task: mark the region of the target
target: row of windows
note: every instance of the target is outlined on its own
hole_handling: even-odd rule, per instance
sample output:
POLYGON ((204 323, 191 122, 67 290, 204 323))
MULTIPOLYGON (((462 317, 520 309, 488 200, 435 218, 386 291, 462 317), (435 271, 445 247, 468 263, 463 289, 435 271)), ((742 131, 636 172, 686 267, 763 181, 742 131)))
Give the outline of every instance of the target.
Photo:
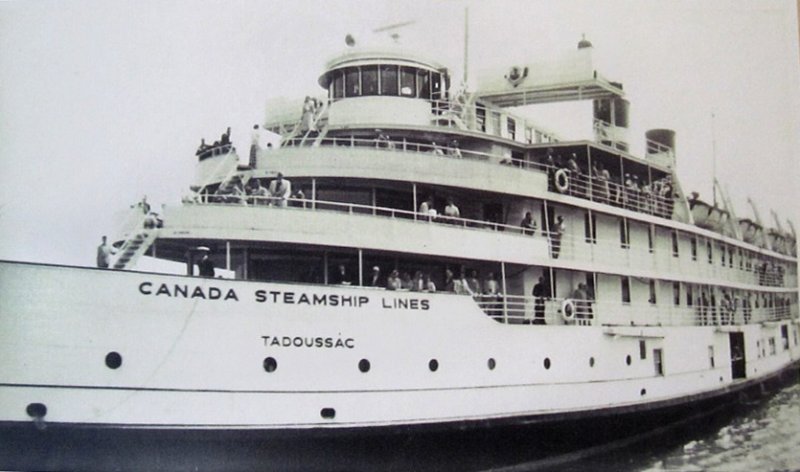
POLYGON ((448 88, 448 75, 424 69, 394 65, 375 65, 351 67, 330 71, 329 96, 334 99, 347 97, 370 96, 380 95, 387 96, 397 96, 438 100, 444 98, 444 93, 448 88))
MULTIPOLYGON (((737 265, 740 270, 754 270, 754 264, 763 266, 766 262, 757 258, 749 251, 720 243, 716 247, 720 255, 721 266, 732 268, 737 265), (738 259, 738 264, 735 264, 735 259, 738 259)), ((597 244, 597 227, 596 212, 584 212, 584 221, 585 239, 587 243, 597 244)), ((630 225, 627 218, 621 218, 619 221, 620 247, 626 249, 631 248, 630 225)), ((671 250, 673 257, 680 257, 679 231, 670 229, 671 243, 671 250)), ((649 253, 655 253, 655 225, 648 225, 647 232, 649 253)), ((693 235, 689 237, 691 260, 698 261, 698 237, 693 235)), ((711 239, 706 240, 707 262, 712 265, 714 261, 714 249, 711 239)))

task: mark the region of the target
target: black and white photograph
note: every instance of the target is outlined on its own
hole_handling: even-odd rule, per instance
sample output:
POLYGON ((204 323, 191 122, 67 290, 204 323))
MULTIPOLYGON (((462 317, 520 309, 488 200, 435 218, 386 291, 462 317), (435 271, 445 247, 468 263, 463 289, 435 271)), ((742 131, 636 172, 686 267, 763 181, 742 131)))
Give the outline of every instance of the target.
POLYGON ((543 470, 696 471, 799 470, 800 461, 800 322, 796 225, 800 228, 800 1, 466 0, 285 0, 13 0, 0 2, 0 470, 539 471, 543 470))

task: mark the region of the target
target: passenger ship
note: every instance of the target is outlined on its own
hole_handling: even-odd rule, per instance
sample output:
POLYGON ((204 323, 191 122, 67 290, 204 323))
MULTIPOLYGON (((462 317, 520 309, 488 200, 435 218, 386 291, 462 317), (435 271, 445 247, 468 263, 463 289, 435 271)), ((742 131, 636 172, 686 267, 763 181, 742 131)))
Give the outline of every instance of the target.
POLYGON ((799 356, 796 234, 793 229, 769 228, 759 217, 740 220, 722 190, 720 202, 705 203, 678 183, 674 131, 649 130, 644 157, 628 151, 628 105, 622 84, 606 79, 593 67, 591 43, 583 39, 574 51, 550 62, 519 64, 481 76, 474 91, 456 87, 446 66, 401 48, 349 48, 328 62, 318 81, 327 96, 270 105, 261 128, 281 137, 278 146, 233 146, 228 137, 198 150, 195 182, 184 201, 154 214, 138 204, 121 217, 110 270, 10 262, 0 262, 0 323, 5 334, 0 373, 1 466, 5 468, 168 468, 272 466, 284 469, 467 469, 511 465, 512 457, 539 458, 641 436, 751 400, 797 377, 799 356), (523 107, 567 101, 591 101, 583 138, 565 139, 519 115, 523 107), (184 264, 185 276, 133 270, 142 255, 184 264), (197 265, 207 253, 217 277, 200 277, 197 265), (290 198, 276 195, 291 184, 290 198))

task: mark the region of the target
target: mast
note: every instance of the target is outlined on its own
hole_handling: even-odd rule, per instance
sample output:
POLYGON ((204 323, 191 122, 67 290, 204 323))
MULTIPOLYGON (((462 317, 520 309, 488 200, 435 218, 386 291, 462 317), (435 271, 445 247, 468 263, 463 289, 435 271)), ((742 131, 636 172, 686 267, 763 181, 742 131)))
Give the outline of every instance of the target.
POLYGON ((463 79, 463 83, 465 87, 468 79, 468 50, 469 30, 468 25, 469 11, 468 6, 465 7, 464 24, 464 48, 463 79))
POLYGON ((713 207, 717 207, 717 193, 716 162, 716 148, 715 125, 715 114, 712 110, 711 116, 712 136, 712 185, 713 203, 713 207))

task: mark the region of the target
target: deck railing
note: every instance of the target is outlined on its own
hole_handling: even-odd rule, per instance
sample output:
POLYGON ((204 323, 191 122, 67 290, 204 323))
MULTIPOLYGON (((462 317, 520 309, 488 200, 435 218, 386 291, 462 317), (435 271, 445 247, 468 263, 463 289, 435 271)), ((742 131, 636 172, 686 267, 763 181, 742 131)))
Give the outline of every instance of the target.
MULTIPOLYGON (((619 239, 589 238, 582 229, 570 228, 563 234, 538 229, 534 231, 524 229, 517 225, 459 217, 452 217, 439 214, 435 216, 414 211, 369 205, 307 199, 290 198, 286 203, 287 210, 333 211, 356 215, 367 215, 412 221, 422 224, 437 224, 463 228, 469 230, 499 232, 513 237, 543 240, 549 249, 550 258, 570 261, 585 262, 606 267, 623 266, 628 269, 634 268, 640 271, 690 273, 701 277, 718 278, 733 282, 778 287, 795 287, 797 278, 772 271, 768 272, 762 271, 752 264, 747 265, 722 266, 716 263, 709 264, 705 258, 699 257, 694 260, 685 254, 681 257, 674 257, 671 251, 651 250, 647 247, 621 243, 619 239)), ((272 205, 279 206, 280 199, 241 194, 224 196, 214 195, 205 196, 206 200, 187 201, 186 204, 231 204, 264 207, 272 205)))
POLYGON ((786 320, 796 318, 798 314, 798 305, 786 305, 758 308, 746 308, 739 304, 733 309, 727 309, 720 306, 678 306, 666 303, 642 304, 561 298, 540 298, 511 295, 488 300, 479 296, 475 297, 477 305, 489 316, 500 323, 517 324, 576 325, 580 326, 601 325, 630 326, 722 326, 771 322, 786 320))

